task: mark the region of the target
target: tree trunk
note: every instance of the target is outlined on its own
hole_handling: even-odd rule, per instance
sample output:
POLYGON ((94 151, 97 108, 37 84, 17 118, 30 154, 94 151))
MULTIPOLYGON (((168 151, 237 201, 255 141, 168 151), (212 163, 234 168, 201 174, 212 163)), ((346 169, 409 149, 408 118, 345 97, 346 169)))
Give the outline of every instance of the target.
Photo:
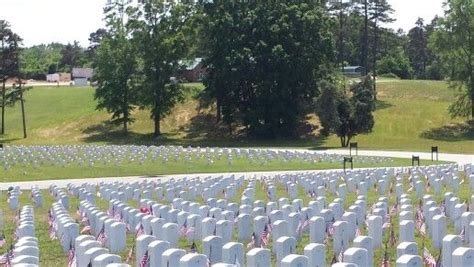
POLYGON ((374 52, 373 59, 373 84, 374 96, 374 100, 377 100, 377 89, 376 85, 377 67, 376 60, 377 62, 377 51, 378 35, 378 31, 377 18, 375 18, 374 23, 374 49, 373 54, 374 52))
POLYGON ((1 128, 1 134, 4 135, 5 133, 5 115, 6 93, 6 80, 3 80, 2 87, 2 106, 1 117, 2 121, 1 128))
POLYGON ((344 52, 343 33, 343 17, 342 2, 340 7, 339 22, 339 47, 339 61, 342 74, 344 71, 344 52))
POLYGON ((154 137, 159 137, 161 135, 160 124, 160 117, 159 113, 157 116, 155 113, 154 122, 154 137))
POLYGON ((26 120, 24 104, 23 94, 21 82, 20 85, 20 99, 21 105, 22 119, 23 129, 24 137, 26 140, 27 136, 26 121, 26 120))
POLYGON ((221 102, 220 97, 217 97, 216 100, 216 123, 219 123, 221 121, 222 113, 221 102))
POLYGON ((128 114, 126 113, 124 113, 123 129, 124 133, 127 133, 128 131, 128 122, 127 124, 128 118, 128 114))
POLYGON ((471 119, 474 120, 474 88, 471 88, 471 119))
POLYGON ((362 65, 366 70, 367 75, 369 73, 368 54, 368 26, 369 22, 368 13, 368 0, 365 0, 364 3, 364 31, 363 40, 362 59, 362 65))
POLYGON ((345 136, 340 136, 341 147, 345 147, 345 136))

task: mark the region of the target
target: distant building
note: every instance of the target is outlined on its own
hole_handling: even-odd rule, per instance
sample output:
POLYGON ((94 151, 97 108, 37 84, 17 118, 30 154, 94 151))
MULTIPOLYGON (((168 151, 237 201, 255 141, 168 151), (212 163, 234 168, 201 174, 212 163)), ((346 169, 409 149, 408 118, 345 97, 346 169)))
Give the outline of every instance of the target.
POLYGON ((74 86, 87 86, 88 84, 88 80, 89 82, 93 75, 93 69, 91 68, 74 68, 72 69, 71 78, 74 83, 74 86))
POLYGON ((60 81, 60 75, 57 73, 53 73, 55 74, 47 74, 46 78, 47 82, 56 82, 56 83, 60 81))
POLYGON ((194 58, 196 59, 188 60, 184 60, 181 62, 185 67, 184 71, 182 72, 181 77, 182 78, 189 82, 200 82, 205 78, 207 70, 203 63, 203 59, 201 58, 194 58))
POLYGON ((366 70, 364 67, 360 66, 346 66, 348 67, 344 67, 343 74, 343 75, 351 77, 358 77, 366 75, 366 70))

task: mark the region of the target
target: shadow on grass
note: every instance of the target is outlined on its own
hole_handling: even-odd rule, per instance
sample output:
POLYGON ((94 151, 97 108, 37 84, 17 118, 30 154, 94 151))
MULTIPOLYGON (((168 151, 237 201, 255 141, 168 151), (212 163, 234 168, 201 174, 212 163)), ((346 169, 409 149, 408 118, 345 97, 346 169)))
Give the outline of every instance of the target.
POLYGON ((216 123, 215 116, 207 114, 200 114, 191 119, 189 124, 178 129, 179 132, 184 132, 185 136, 181 137, 176 133, 165 133, 158 137, 154 137, 152 133, 123 132, 120 128, 106 121, 96 125, 91 126, 83 130, 83 133, 88 135, 81 140, 87 143, 99 143, 119 145, 164 145, 187 146, 200 146, 237 147, 284 147, 303 148, 317 150, 333 148, 324 146, 326 137, 285 138, 263 140, 259 140, 248 138, 240 133, 230 136, 227 126, 216 123))
POLYGON ((19 137, 13 138, 8 138, 0 135, 0 144, 2 143, 6 144, 21 140, 23 140, 23 138, 17 138, 19 137))
POLYGON ((420 137, 427 139, 437 140, 444 141, 450 141, 454 142, 459 141, 465 141, 470 140, 474 141, 474 120, 466 122, 447 125, 438 128, 434 128, 421 133, 420 137))
POLYGON ((376 100, 376 110, 380 110, 385 109, 392 107, 393 107, 393 105, 385 101, 381 100, 376 100))

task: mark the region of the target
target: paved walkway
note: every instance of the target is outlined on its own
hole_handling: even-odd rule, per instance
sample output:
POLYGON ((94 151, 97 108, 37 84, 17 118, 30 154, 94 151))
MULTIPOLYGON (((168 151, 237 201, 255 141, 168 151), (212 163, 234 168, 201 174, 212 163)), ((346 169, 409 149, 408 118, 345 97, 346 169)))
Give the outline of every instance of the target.
MULTIPOLYGON (((431 160, 431 153, 421 152, 392 151, 363 150, 359 150, 357 154, 364 156, 380 156, 389 157, 406 158, 410 158, 414 155, 416 156, 420 156, 420 160, 431 160)), ((459 165, 470 164, 468 163, 474 164, 474 154, 457 154, 443 153, 439 153, 439 160, 444 161, 449 161, 458 163, 459 165)), ((327 153, 345 154, 349 154, 349 149, 335 149, 333 150, 326 150, 327 153)))

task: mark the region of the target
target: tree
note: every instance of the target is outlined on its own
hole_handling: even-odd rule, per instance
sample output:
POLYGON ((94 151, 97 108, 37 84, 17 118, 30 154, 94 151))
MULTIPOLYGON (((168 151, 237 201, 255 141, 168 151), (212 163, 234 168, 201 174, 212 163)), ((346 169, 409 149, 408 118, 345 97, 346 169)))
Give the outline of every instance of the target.
POLYGON ((378 54, 379 28, 379 23, 388 23, 394 21, 389 15, 394 12, 390 4, 388 4, 387 0, 369 0, 370 4, 369 8, 369 12, 373 25, 373 38, 372 57, 373 63, 372 70, 374 82, 373 81, 374 97, 376 100, 376 87, 377 65, 378 54))
POLYGON ((89 46, 86 51, 86 54, 90 61, 93 61, 94 55, 95 57, 95 52, 100 45, 101 41, 107 36, 107 30, 103 28, 100 28, 94 32, 90 34, 89 41, 89 46))
POLYGON ((60 65, 62 69, 69 72, 75 67, 81 66, 84 61, 84 51, 77 41, 73 41, 75 42, 72 44, 68 43, 61 51, 62 59, 61 57, 60 65))
POLYGON ((338 107, 341 100, 344 94, 336 89, 338 88, 332 83, 327 81, 322 81, 320 85, 320 94, 316 101, 316 114, 318 115, 322 128, 320 132, 323 136, 327 136, 331 133, 334 133, 340 127, 341 123, 338 111, 338 107))
POLYGON ((60 62, 62 57, 61 52, 65 45, 58 43, 46 44, 37 45, 27 48, 22 49, 21 53, 22 71, 25 79, 31 79, 44 80, 47 74, 59 72, 64 70, 60 68, 60 62))
POLYGON ((105 9, 106 21, 107 30, 109 34, 102 40, 99 47, 96 52, 96 56, 93 63, 95 71, 94 78, 97 83, 97 88, 95 94, 95 98, 98 102, 97 109, 103 109, 112 114, 112 122, 116 124, 122 124, 124 132, 128 132, 128 125, 134 121, 130 114, 137 103, 135 90, 137 81, 135 74, 138 62, 136 49, 133 45, 131 38, 132 28, 127 18, 137 11, 130 5, 128 0, 118 0, 108 4, 105 9))
POLYGON ((318 81, 323 80, 331 74, 330 67, 333 57, 333 44, 330 32, 331 21, 320 4, 310 0, 302 1, 251 1, 247 2, 217 1, 205 5, 204 10, 208 20, 204 29, 205 49, 206 47, 205 61, 209 69, 205 88, 216 97, 222 110, 223 120, 226 124, 240 123, 249 136, 271 138, 294 135, 296 127, 308 111, 314 97, 318 95, 318 81))
POLYGON ((449 0, 445 2, 445 16, 439 19, 437 28, 430 39, 431 46, 438 54, 442 61, 447 63, 449 70, 446 74, 449 78, 450 87, 458 92, 457 100, 449 107, 450 114, 454 117, 470 117, 474 120, 474 2, 471 0, 449 0))
POLYGON ((143 108, 149 108, 154 122, 154 137, 161 135, 160 126, 161 117, 162 118, 170 113, 172 107, 178 102, 184 100, 183 87, 177 83, 170 83, 170 78, 178 73, 180 68, 180 62, 186 55, 188 48, 185 37, 187 22, 191 15, 191 6, 172 2, 164 2, 160 0, 154 0, 150 1, 145 1, 141 6, 143 13, 143 19, 139 18, 134 22, 137 28, 134 34, 135 43, 138 48, 140 57, 143 64, 142 73, 143 79, 140 79, 139 86, 139 105, 143 108))
POLYGON ((428 56, 427 37, 423 19, 419 18, 418 19, 415 27, 411 29, 408 33, 408 42, 406 52, 409 59, 410 63, 414 70, 416 78, 420 78, 422 79, 426 77, 426 70, 428 62, 428 56))
POLYGON ((403 52, 404 51, 400 51, 393 55, 388 55, 379 60, 377 64, 379 69, 379 74, 394 74, 402 79, 411 79, 413 72, 413 70, 408 59, 403 52))
POLYGON ((374 118, 372 113, 375 109, 375 105, 372 81, 370 76, 366 76, 361 82, 354 84, 351 88, 352 97, 346 94, 335 86, 325 84, 321 87, 322 91, 316 102, 316 112, 323 127, 321 133, 324 135, 334 133, 340 138, 341 146, 346 148, 354 136, 361 134, 370 133, 375 123, 374 118))
POLYGON ((0 80, 2 84, 1 93, 1 122, 2 120, 1 129, 1 134, 5 134, 5 113, 7 105, 12 104, 8 97, 9 91, 6 85, 6 81, 10 78, 14 78, 18 76, 19 70, 19 58, 21 39, 19 36, 11 31, 9 23, 3 20, 0 20, 0 80))

